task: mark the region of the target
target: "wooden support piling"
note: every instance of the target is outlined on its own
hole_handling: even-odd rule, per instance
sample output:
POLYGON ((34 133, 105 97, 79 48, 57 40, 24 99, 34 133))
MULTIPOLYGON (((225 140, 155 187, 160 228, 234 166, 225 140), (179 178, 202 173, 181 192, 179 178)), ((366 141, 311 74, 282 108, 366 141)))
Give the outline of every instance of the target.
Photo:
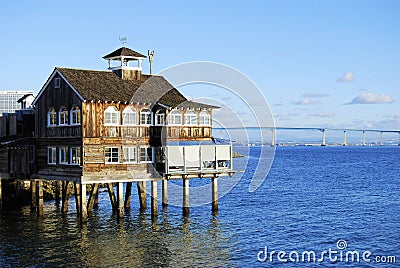
POLYGON ((74 183, 74 190, 76 202, 76 208, 78 216, 82 215, 81 214, 81 184, 79 183, 74 183))
POLYGON ((93 208, 94 208, 96 199, 98 195, 98 191, 99 185, 98 183, 94 183, 92 186, 92 191, 90 193, 89 198, 88 205, 87 209, 88 213, 92 212, 93 208))
MULTIPOLYGON (((94 200, 93 208, 96 209, 98 209, 98 202, 99 204, 98 193, 99 193, 98 190, 97 190, 94 200)), ((99 187, 98 185, 97 187, 99 187)))
POLYGON ((130 209, 131 197, 132 186, 132 182, 127 182, 126 185, 125 199, 124 206, 126 210, 130 209))
POLYGON ((2 178, 0 178, 0 208, 2 205, 2 178))
POLYGON ((158 213, 158 207, 157 184, 157 180, 152 180, 151 183, 151 213, 152 217, 157 217, 158 213))
POLYGON ((121 218, 123 217, 124 211, 124 207, 123 190, 123 182, 118 182, 117 187, 117 199, 118 213, 118 217, 121 218))
POLYGON ((31 210, 36 209, 37 203, 36 189, 37 185, 36 187, 36 182, 35 180, 31 180, 30 184, 31 198, 31 210))
POLYGON ((183 198, 182 211, 184 216, 188 216, 190 211, 189 194, 189 179, 185 177, 183 179, 183 198))
POLYGON ((71 189, 70 186, 70 182, 68 181, 63 181, 62 184, 62 206, 61 210, 63 214, 66 214, 68 210, 68 206, 70 193, 71 189))
POLYGON ((142 182, 137 182, 137 187, 139 199, 140 207, 141 211, 142 210, 146 209, 147 205, 146 198, 146 182, 144 181, 140 181, 142 182))
POLYGON ((212 178, 212 211, 217 211, 218 209, 218 179, 216 176, 212 178))
POLYGON ((61 181, 56 181, 55 184, 55 201, 57 205, 58 205, 60 201, 61 187, 61 181))
POLYGON ((164 208, 168 206, 168 182, 165 178, 163 181, 162 179, 162 207, 164 208))
POLYGON ((113 186, 112 183, 107 183, 107 187, 110 199, 111 204, 114 211, 116 211, 118 209, 117 204, 116 198, 114 192, 113 186))
POLYGON ((86 189, 87 189, 86 184, 80 184, 80 218, 81 222, 86 222, 87 220, 87 209, 86 192, 87 192, 86 189))
POLYGON ((43 198, 43 192, 42 181, 40 180, 38 180, 36 185, 37 187, 36 194, 37 192, 36 202, 37 200, 37 207, 36 205, 37 211, 37 216, 42 216, 43 214, 44 203, 43 198))

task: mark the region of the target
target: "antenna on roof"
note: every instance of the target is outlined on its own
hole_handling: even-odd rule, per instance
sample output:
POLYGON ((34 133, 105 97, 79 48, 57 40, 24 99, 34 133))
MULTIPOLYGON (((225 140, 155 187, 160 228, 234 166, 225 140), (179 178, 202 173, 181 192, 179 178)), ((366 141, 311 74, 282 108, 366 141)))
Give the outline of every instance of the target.
POLYGON ((150 74, 152 74, 152 63, 154 56, 154 50, 152 51, 148 50, 148 54, 150 66, 150 74))
POLYGON ((127 43, 127 39, 128 38, 124 37, 119 36, 119 40, 125 48, 125 44, 127 43))

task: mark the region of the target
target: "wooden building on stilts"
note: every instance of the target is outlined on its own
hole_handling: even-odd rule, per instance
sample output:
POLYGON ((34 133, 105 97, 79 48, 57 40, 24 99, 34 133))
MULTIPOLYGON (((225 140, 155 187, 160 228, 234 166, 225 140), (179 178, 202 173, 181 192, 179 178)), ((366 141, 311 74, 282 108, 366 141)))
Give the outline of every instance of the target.
MULTIPOLYGON (((31 184, 32 203, 36 208, 39 215, 43 214, 43 181, 53 181, 61 198, 63 213, 67 212, 70 193, 73 188, 76 197, 78 214, 83 222, 95 204, 100 186, 107 186, 113 209, 122 217, 125 208, 130 208, 132 184, 136 182, 141 209, 146 209, 146 182, 150 183, 151 211, 153 216, 157 216, 158 208, 157 188, 159 180, 162 188, 162 205, 168 205, 168 180, 177 179, 183 180, 183 214, 189 214, 189 179, 194 178, 212 178, 212 210, 218 209, 218 176, 233 175, 232 162, 232 147, 229 141, 212 138, 212 111, 218 107, 188 100, 162 76, 152 75, 142 73, 142 61, 147 57, 124 46, 103 57, 109 64, 108 70, 102 71, 62 68, 55 68, 33 102, 35 119, 34 136, 23 140, 22 144, 27 148, 27 158, 31 150, 34 157, 23 177, 13 175, 9 165, 0 172, 1 180, 29 180, 31 184)), ((7 163, 19 160, 9 158, 12 151, 10 144, 3 143, 0 147, 0 152, 7 163)))

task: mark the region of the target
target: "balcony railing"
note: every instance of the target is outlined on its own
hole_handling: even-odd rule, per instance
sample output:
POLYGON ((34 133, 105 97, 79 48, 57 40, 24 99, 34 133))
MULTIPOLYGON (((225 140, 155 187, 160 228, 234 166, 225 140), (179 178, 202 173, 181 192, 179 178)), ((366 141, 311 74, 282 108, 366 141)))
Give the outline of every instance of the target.
POLYGON ((105 137, 131 138, 160 138, 165 135, 166 138, 202 138, 211 137, 212 133, 211 131, 211 127, 197 126, 104 126, 105 137))
POLYGON ((79 126, 66 126, 48 127, 46 133, 48 138, 49 137, 81 137, 82 135, 82 128, 79 124, 79 126))

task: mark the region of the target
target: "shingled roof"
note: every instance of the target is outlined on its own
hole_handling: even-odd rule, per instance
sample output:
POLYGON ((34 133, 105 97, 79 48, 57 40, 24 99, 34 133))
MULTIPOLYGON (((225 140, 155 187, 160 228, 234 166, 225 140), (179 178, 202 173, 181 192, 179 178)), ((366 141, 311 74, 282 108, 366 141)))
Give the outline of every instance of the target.
POLYGON ((162 76, 148 75, 142 75, 142 80, 123 80, 111 71, 98 71, 77 69, 61 68, 54 69, 59 72, 73 87, 82 97, 85 101, 113 101, 151 103, 160 103, 169 107, 208 109, 220 108, 215 106, 189 101, 162 76))
POLYGON ((124 47, 122 47, 102 57, 105 59, 116 57, 125 56, 135 57, 138 58, 148 58, 144 55, 142 55, 142 54, 131 49, 124 47))

